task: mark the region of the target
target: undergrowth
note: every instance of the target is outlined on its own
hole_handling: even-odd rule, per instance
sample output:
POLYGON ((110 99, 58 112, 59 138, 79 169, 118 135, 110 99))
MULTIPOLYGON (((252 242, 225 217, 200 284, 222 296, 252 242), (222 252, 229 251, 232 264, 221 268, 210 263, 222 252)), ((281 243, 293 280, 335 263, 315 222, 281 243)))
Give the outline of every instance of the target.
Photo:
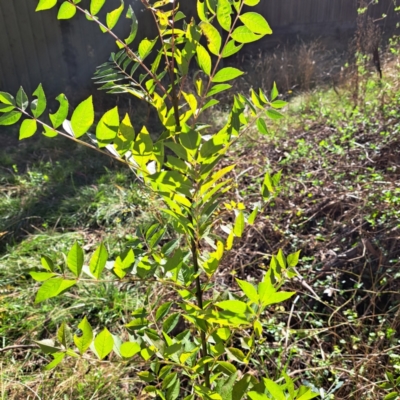
MULTIPOLYGON (((400 79, 399 64, 392 59, 382 80, 366 69, 360 82, 362 96, 354 103, 354 86, 351 80, 336 88, 318 88, 295 97, 290 103, 284 119, 269 127, 272 136, 262 137, 255 130, 239 142, 231 158, 241 165, 242 174, 234 177, 237 184, 234 195, 241 201, 245 186, 251 202, 259 202, 258 186, 267 167, 282 171, 286 179, 282 193, 269 207, 268 215, 247 230, 239 248, 224 261, 225 269, 215 280, 222 286, 229 287, 234 277, 259 279, 271 255, 281 248, 288 252, 302 248, 302 261, 297 282, 291 283, 298 294, 289 313, 280 305, 269 313, 265 327, 265 345, 253 360, 258 369, 254 374, 265 372, 271 376, 285 366, 293 377, 301 375, 321 391, 322 399, 382 399, 387 392, 379 386, 400 376, 400 254, 399 250, 400 156, 400 79)), ((89 364, 70 362, 54 372, 44 373, 42 368, 48 361, 30 342, 51 336, 63 318, 81 320, 83 305, 91 304, 87 315, 93 327, 110 326, 117 332, 126 321, 130 311, 140 306, 144 293, 134 285, 121 288, 108 283, 86 288, 87 295, 77 297, 72 293, 35 307, 32 300, 38 288, 27 272, 39 264, 41 254, 53 256, 67 250, 77 239, 89 249, 103 239, 115 251, 135 239, 136 229, 156 218, 157 208, 149 193, 128 174, 100 156, 64 143, 42 140, 35 145, 16 149, 12 141, 0 150, 1 167, 0 230, 2 237, 0 261, 0 336, 2 348, 15 344, 23 346, 0 353, 0 399, 40 398, 45 399, 126 399, 135 383, 128 365, 117 370, 112 365, 92 371, 89 364)))

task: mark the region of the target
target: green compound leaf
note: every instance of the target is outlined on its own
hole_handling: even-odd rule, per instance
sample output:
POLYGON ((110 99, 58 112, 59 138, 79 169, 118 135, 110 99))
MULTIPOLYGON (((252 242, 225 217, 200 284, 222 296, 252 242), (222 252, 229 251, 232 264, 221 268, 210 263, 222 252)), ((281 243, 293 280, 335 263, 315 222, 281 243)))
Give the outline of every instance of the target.
POLYGON ((65 1, 61 6, 58 13, 57 18, 59 20, 65 20, 70 19, 74 17, 76 13, 76 8, 74 5, 67 1, 65 1))
POLYGON ((201 45, 198 45, 196 50, 197 58, 197 63, 206 75, 210 76, 211 72, 212 63, 210 55, 206 49, 201 45))
POLYGON ((37 99, 33 100, 31 104, 31 111, 35 118, 39 118, 43 113, 46 109, 47 103, 46 97, 41 84, 40 83, 38 87, 33 94, 33 96, 37 97, 37 99))
POLYGON ((254 6, 258 4, 259 4, 260 0, 244 0, 244 4, 250 6, 254 6))
POLYGON ((90 271, 96 279, 99 279, 103 270, 104 270, 108 257, 108 253, 103 243, 96 249, 96 250, 91 259, 89 267, 90 267, 90 271))
POLYGON ((36 120, 32 119, 27 119, 22 122, 22 123, 20 127, 19 136, 19 140, 21 140, 33 136, 37 130, 37 124, 36 120))
POLYGON ((92 342, 93 338, 93 331, 91 326, 86 317, 84 317, 84 318, 80 323, 78 326, 78 329, 73 338, 74 342, 80 353, 81 354, 83 354, 89 347, 92 342))
POLYGON ((82 248, 80 247, 78 243, 75 243, 70 250, 67 257, 67 265, 71 272, 77 277, 79 277, 81 273, 84 261, 84 254, 82 248))
POLYGON ((22 113, 18 111, 13 111, 6 113, 1 116, 0 117, 0 126, 6 126, 16 124, 14 123, 18 122, 22 115, 22 113))
POLYGON ((21 85, 18 91, 16 97, 16 102, 17 106, 23 110, 27 110, 26 109, 28 106, 29 101, 27 96, 24 90, 21 85))
POLYGON ((78 138, 87 132, 93 124, 94 120, 94 112, 92 96, 91 96, 79 104, 73 113, 71 120, 71 124, 74 135, 78 138))
POLYGON ((129 36, 126 40, 125 38, 125 42, 127 45, 131 44, 136 37, 138 29, 138 21, 136 16, 131 6, 129 6, 126 16, 126 18, 131 19, 132 21, 131 27, 131 31, 129 36))
POLYGON ((105 3, 106 0, 91 0, 90 7, 90 12, 93 16, 97 14, 101 9, 105 3))
POLYGON ((94 341, 94 346, 97 353, 100 359, 101 360, 105 358, 113 350, 114 344, 113 336, 111 334, 107 329, 108 328, 104 328, 104 330, 97 335, 94 341))
POLYGON ((100 120, 96 128, 96 138, 100 141, 109 141, 115 138, 117 134, 119 127, 120 123, 119 118, 118 107, 116 107, 104 114, 100 120))
POLYGON ((272 34, 272 31, 268 23, 263 16, 257 13, 253 12, 247 12, 239 17, 242 23, 252 32, 258 34, 264 35, 268 34, 272 34))
POLYGON ((36 304, 41 302, 47 299, 54 297, 68 289, 76 284, 76 280, 66 280, 62 278, 53 278, 44 282, 38 291, 35 300, 36 304))
POLYGON ((60 102, 60 106, 57 112, 53 114, 49 114, 49 117, 54 128, 57 129, 64 122, 68 115, 69 106, 68 101, 65 95, 61 94, 55 99, 60 102))
POLYGON ((121 0, 121 4, 120 7, 107 14, 106 18, 106 22, 107 26, 109 29, 113 29, 117 23, 124 9, 124 2, 125 1, 121 0))
POLYGON ((40 0, 37 7, 36 8, 36 12, 50 9, 54 7, 57 3, 57 0, 40 0))
POLYGON ((202 32, 206 37, 208 42, 208 47, 211 53, 218 56, 221 48, 222 40, 220 33, 218 31, 211 23, 202 21, 199 25, 200 28, 202 32))
POLYGON ((220 83, 235 79, 240 76, 244 74, 245 73, 236 68, 231 67, 227 67, 222 69, 216 73, 211 82, 220 83))
POLYGON ((263 36, 264 35, 259 35, 254 33, 248 28, 245 26, 240 26, 235 29, 232 34, 232 39, 240 43, 250 43, 258 40, 262 38, 263 36))

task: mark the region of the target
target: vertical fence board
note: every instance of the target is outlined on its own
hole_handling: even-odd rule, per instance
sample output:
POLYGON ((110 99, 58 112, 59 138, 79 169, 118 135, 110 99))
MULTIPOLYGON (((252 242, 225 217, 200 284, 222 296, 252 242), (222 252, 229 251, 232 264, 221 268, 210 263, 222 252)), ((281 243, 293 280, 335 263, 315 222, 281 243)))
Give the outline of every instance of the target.
MULTIPOLYGON (((67 86, 88 88, 91 84, 91 78, 96 66, 107 60, 111 51, 117 51, 115 42, 109 35, 101 33, 97 25, 89 21, 80 13, 70 21, 56 21, 57 9, 38 13, 34 12, 38 0, 0 0, 0 90, 16 91, 20 83, 30 92, 42 81, 47 92, 54 94, 66 90, 67 86)), ((262 0, 253 10, 264 14, 275 33, 281 38, 288 34, 308 34, 325 35, 342 30, 354 29, 356 25, 358 0, 262 0)), ((369 15, 375 19, 380 19, 383 13, 390 17, 382 22, 384 26, 393 25, 398 17, 394 11, 392 0, 380 0, 379 4, 371 6, 369 15)), ((154 38, 156 34, 151 16, 140 10, 140 2, 136 2, 136 8, 139 25, 139 38, 154 38)), ((195 15, 196 0, 181 0, 182 4, 181 9, 188 15, 195 15)), ((107 1, 101 17, 103 21, 106 13, 119 6, 119 0, 107 1)), ((127 37, 128 23, 123 14, 120 24, 125 28, 117 28, 117 33, 123 37, 127 37)))

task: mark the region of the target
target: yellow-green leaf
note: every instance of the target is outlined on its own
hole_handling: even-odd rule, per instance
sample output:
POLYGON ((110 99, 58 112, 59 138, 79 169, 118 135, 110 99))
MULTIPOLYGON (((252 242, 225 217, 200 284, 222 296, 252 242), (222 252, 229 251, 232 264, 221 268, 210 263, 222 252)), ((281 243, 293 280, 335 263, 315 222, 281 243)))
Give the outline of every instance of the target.
POLYGON ((92 342, 93 338, 93 331, 91 326, 86 317, 84 317, 84 319, 79 323, 78 328, 77 333, 76 331, 73 338, 76 346, 81 354, 83 354, 89 347, 92 342))
POLYGON ((19 137, 19 141, 20 140, 33 136, 37 130, 37 124, 36 120, 32 119, 27 119, 22 122, 22 123, 20 127, 19 137))
POLYGON ((29 273, 34 280, 38 282, 45 281, 55 276, 56 275, 55 273, 47 272, 38 272, 32 271, 29 273))
POLYGON ((10 111, 12 112, 4 113, 4 114, 0 116, 0 126, 5 126, 12 125, 19 121, 22 115, 22 113, 18 111, 10 111))
POLYGON ((64 20, 73 18, 76 13, 76 8, 74 5, 67 1, 64 1, 61 6, 58 12, 57 19, 60 20, 64 20))
POLYGON ((86 133, 93 124, 94 120, 94 115, 93 100, 91 95, 90 97, 79 104, 73 113, 71 120, 71 124, 74 135, 78 138, 86 133))
POLYGON ((106 0, 91 0, 90 7, 90 12, 92 16, 96 15, 100 11, 104 4, 106 0))
POLYGON ((124 2, 125 1, 121 0, 121 4, 120 7, 107 14, 106 19, 107 27, 112 30, 117 23, 124 9, 124 2))
POLYGON ((57 0, 40 0, 37 6, 35 12, 40 11, 47 10, 52 8, 57 4, 57 0))
POLYGON ((224 310, 231 312, 235 314, 243 314, 249 311, 249 308, 247 304, 239 300, 227 300, 225 301, 218 302, 217 301, 216 306, 224 310))
POLYGON ((257 290, 251 283, 242 280, 236 279, 236 281, 241 289, 251 302, 256 303, 258 303, 259 299, 259 294, 258 296, 257 290))
POLYGON ((64 94, 60 94, 60 95, 56 97, 56 99, 60 104, 60 106, 56 113, 52 114, 48 114, 54 128, 57 129, 64 122, 68 115, 68 111, 69 107, 68 101, 65 95, 64 94))
POLYGON ((244 45, 245 44, 241 44, 238 46, 236 46, 236 44, 234 40, 230 40, 223 49, 222 53, 222 57, 224 58, 229 57, 235 54, 241 50, 244 45))
POLYGON ((114 345, 114 341, 112 336, 110 332, 105 327, 102 332, 99 333, 96 337, 94 341, 94 346, 96 351, 98 355, 101 360, 105 358, 108 354, 110 354, 112 350, 114 345))
POLYGON ((268 23, 263 16, 257 13, 253 12, 247 12, 239 17, 242 23, 252 32, 258 34, 266 35, 267 34, 272 34, 272 31, 268 23))
POLYGON ((14 105, 14 107, 16 103, 15 100, 12 95, 6 92, 1 92, 0 90, 0 103, 2 103, 8 105, 14 105))
MULTIPOLYGON (((109 141, 115 138, 119 129, 120 124, 119 117, 118 108, 117 106, 105 113, 100 120, 96 128, 96 138, 100 141, 109 141)), ((99 144, 100 148, 102 145, 100 142, 99 144)))
POLYGON ((234 233, 236 237, 241 237, 243 233, 245 225, 245 220, 243 211, 239 211, 239 212, 236 218, 234 228, 234 233))
POLYGON ((250 43, 258 40, 262 38, 264 36, 257 34, 253 33, 250 29, 245 26, 240 26, 235 29, 232 34, 232 40, 233 38, 236 42, 243 43, 250 43))
POLYGON ((62 278, 53 278, 44 282, 38 291, 35 299, 35 303, 39 303, 47 299, 54 297, 63 292, 72 286, 76 284, 76 280, 66 280, 62 278))
POLYGON ((219 55, 220 49, 221 49, 222 39, 220 34, 216 28, 210 23, 208 22, 202 21, 199 25, 200 28, 202 32, 206 37, 208 42, 208 47, 211 53, 215 55, 219 55))
POLYGON ((77 242, 72 246, 72 247, 69 252, 67 258, 67 265, 71 272, 77 277, 79 277, 81 273, 84 261, 84 254, 82 249, 77 242))
POLYGON ((33 100, 31 104, 31 110, 35 118, 39 118, 43 113, 45 110, 47 105, 47 101, 41 84, 40 83, 38 87, 32 95, 37 97, 37 99, 33 100))
POLYGON ((141 348, 139 344, 134 342, 126 342, 122 344, 120 348, 120 353, 123 358, 130 358, 140 352, 141 348))
POLYGON ((231 28, 232 22, 231 13, 232 15, 232 8, 231 4, 229 0, 218 0, 217 11, 217 19, 219 23, 223 29, 229 32, 231 28))
POLYGON ((227 67, 218 71, 215 75, 212 80, 212 82, 216 83, 220 83, 235 79, 240 76, 244 74, 243 72, 236 68, 231 67, 227 67))
POLYGON ((203 46, 199 44, 197 47, 196 52, 197 57, 197 62, 199 66, 203 71, 208 77, 211 73, 211 69, 212 65, 211 57, 208 52, 203 46))
POLYGON ((100 277, 102 272, 105 267, 108 257, 108 253, 103 243, 101 243, 101 245, 97 248, 90 261, 90 271, 98 280, 100 277))

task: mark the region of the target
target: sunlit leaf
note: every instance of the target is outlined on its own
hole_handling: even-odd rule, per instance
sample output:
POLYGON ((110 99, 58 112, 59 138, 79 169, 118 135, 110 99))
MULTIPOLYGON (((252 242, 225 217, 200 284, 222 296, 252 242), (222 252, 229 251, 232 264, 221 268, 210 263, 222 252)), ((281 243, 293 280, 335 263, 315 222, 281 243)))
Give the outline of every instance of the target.
POLYGON ((69 252, 67 258, 67 265, 71 272, 77 277, 79 277, 81 273, 84 261, 84 254, 82 249, 77 242, 72 246, 72 247, 69 252))
POLYGON ((107 26, 110 30, 114 28, 118 21, 124 9, 124 2, 125 1, 121 0, 121 4, 120 7, 107 14, 106 18, 106 22, 107 26))
POLYGON ((203 71, 206 75, 210 75, 211 74, 211 70, 212 64, 211 58, 208 52, 203 46, 199 44, 197 47, 196 51, 197 57, 196 57, 198 65, 203 71))
POLYGON ((32 95, 37 97, 37 99, 33 100, 31 104, 31 110, 35 118, 39 118, 43 113, 46 109, 47 103, 46 97, 41 84, 40 83, 38 87, 32 95))
POLYGON ((104 270, 108 257, 108 253, 106 248, 102 242, 101 245, 97 248, 90 261, 89 268, 90 266, 90 271, 93 275, 95 278, 99 279, 103 270, 104 270))
POLYGON ((60 94, 56 99, 60 104, 60 106, 56 113, 52 114, 48 114, 54 128, 57 129, 64 122, 68 115, 68 111, 69 107, 68 101, 65 95, 64 94, 60 94))
POLYGON ((267 34, 272 34, 272 31, 268 23, 263 16, 257 13, 253 12, 248 12, 239 16, 239 17, 241 21, 251 32, 264 35, 267 34))
POLYGON ((57 0, 40 0, 37 6, 35 11, 40 11, 47 10, 52 8, 57 4, 57 0))
POLYGON ((125 43, 128 45, 132 43, 134 40, 137 34, 138 28, 138 21, 133 9, 131 5, 129 5, 126 17, 127 18, 132 20, 131 27, 131 31, 129 37, 125 39, 125 43))
POLYGON ((105 327, 96 337, 94 341, 94 346, 97 353, 100 359, 101 360, 105 358, 108 354, 110 354, 113 349, 114 343, 113 337, 109 331, 105 327))
POLYGON ((33 136, 37 130, 37 124, 36 120, 32 119, 27 119, 22 122, 22 123, 20 127, 19 136, 19 140, 21 140, 33 136))
POLYGON ((91 326, 86 317, 84 317, 84 319, 79 323, 77 332, 75 333, 73 338, 74 342, 80 353, 81 354, 85 353, 85 352, 90 346, 92 342, 93 338, 93 331, 91 326))
POLYGON ((94 120, 94 115, 93 100, 91 95, 90 97, 79 104, 74 111, 71 120, 71 125, 74 135, 78 138, 87 132, 93 124, 94 120))
POLYGON ((253 33, 250 29, 245 26, 236 27, 231 36, 236 42, 243 43, 250 43, 258 40, 262 38, 264 36, 257 34, 253 33))
POLYGON ((236 68, 231 67, 227 67, 218 71, 215 75, 212 80, 212 82, 219 83, 220 83, 235 79, 240 76, 244 74, 243 72, 236 68))
MULTIPOLYGON (((99 122, 96 128, 96 137, 99 141, 109 141, 115 138, 119 129, 120 123, 119 118, 118 107, 116 106, 111 110, 107 111, 102 117, 99 122)), ((102 146, 99 142, 100 148, 102 146)))
POLYGON ((57 19, 60 20, 65 20, 73 18, 76 13, 76 8, 74 5, 67 1, 64 1, 61 6, 58 12, 57 19))
POLYGON ((211 23, 202 21, 199 25, 200 28, 202 32, 206 37, 208 42, 208 47, 211 53, 218 56, 221 48, 222 40, 220 33, 218 31, 211 23))
POLYGON ((125 342, 124 344, 123 342, 120 348, 120 353, 123 358, 131 358, 135 355, 140 352, 141 348, 139 344, 134 342, 125 342))
POLYGON ((62 278, 53 278, 44 282, 38 291, 35 299, 35 303, 39 303, 47 299, 54 297, 68 289, 76 284, 76 280, 66 280, 62 278))
POLYGON ((92 15, 96 15, 101 9, 105 3, 106 0, 91 0, 90 7, 90 12, 92 15))
POLYGON ((38 272, 32 271, 29 273, 31 276, 35 281, 40 282, 45 281, 55 276, 57 274, 50 272, 38 272))

